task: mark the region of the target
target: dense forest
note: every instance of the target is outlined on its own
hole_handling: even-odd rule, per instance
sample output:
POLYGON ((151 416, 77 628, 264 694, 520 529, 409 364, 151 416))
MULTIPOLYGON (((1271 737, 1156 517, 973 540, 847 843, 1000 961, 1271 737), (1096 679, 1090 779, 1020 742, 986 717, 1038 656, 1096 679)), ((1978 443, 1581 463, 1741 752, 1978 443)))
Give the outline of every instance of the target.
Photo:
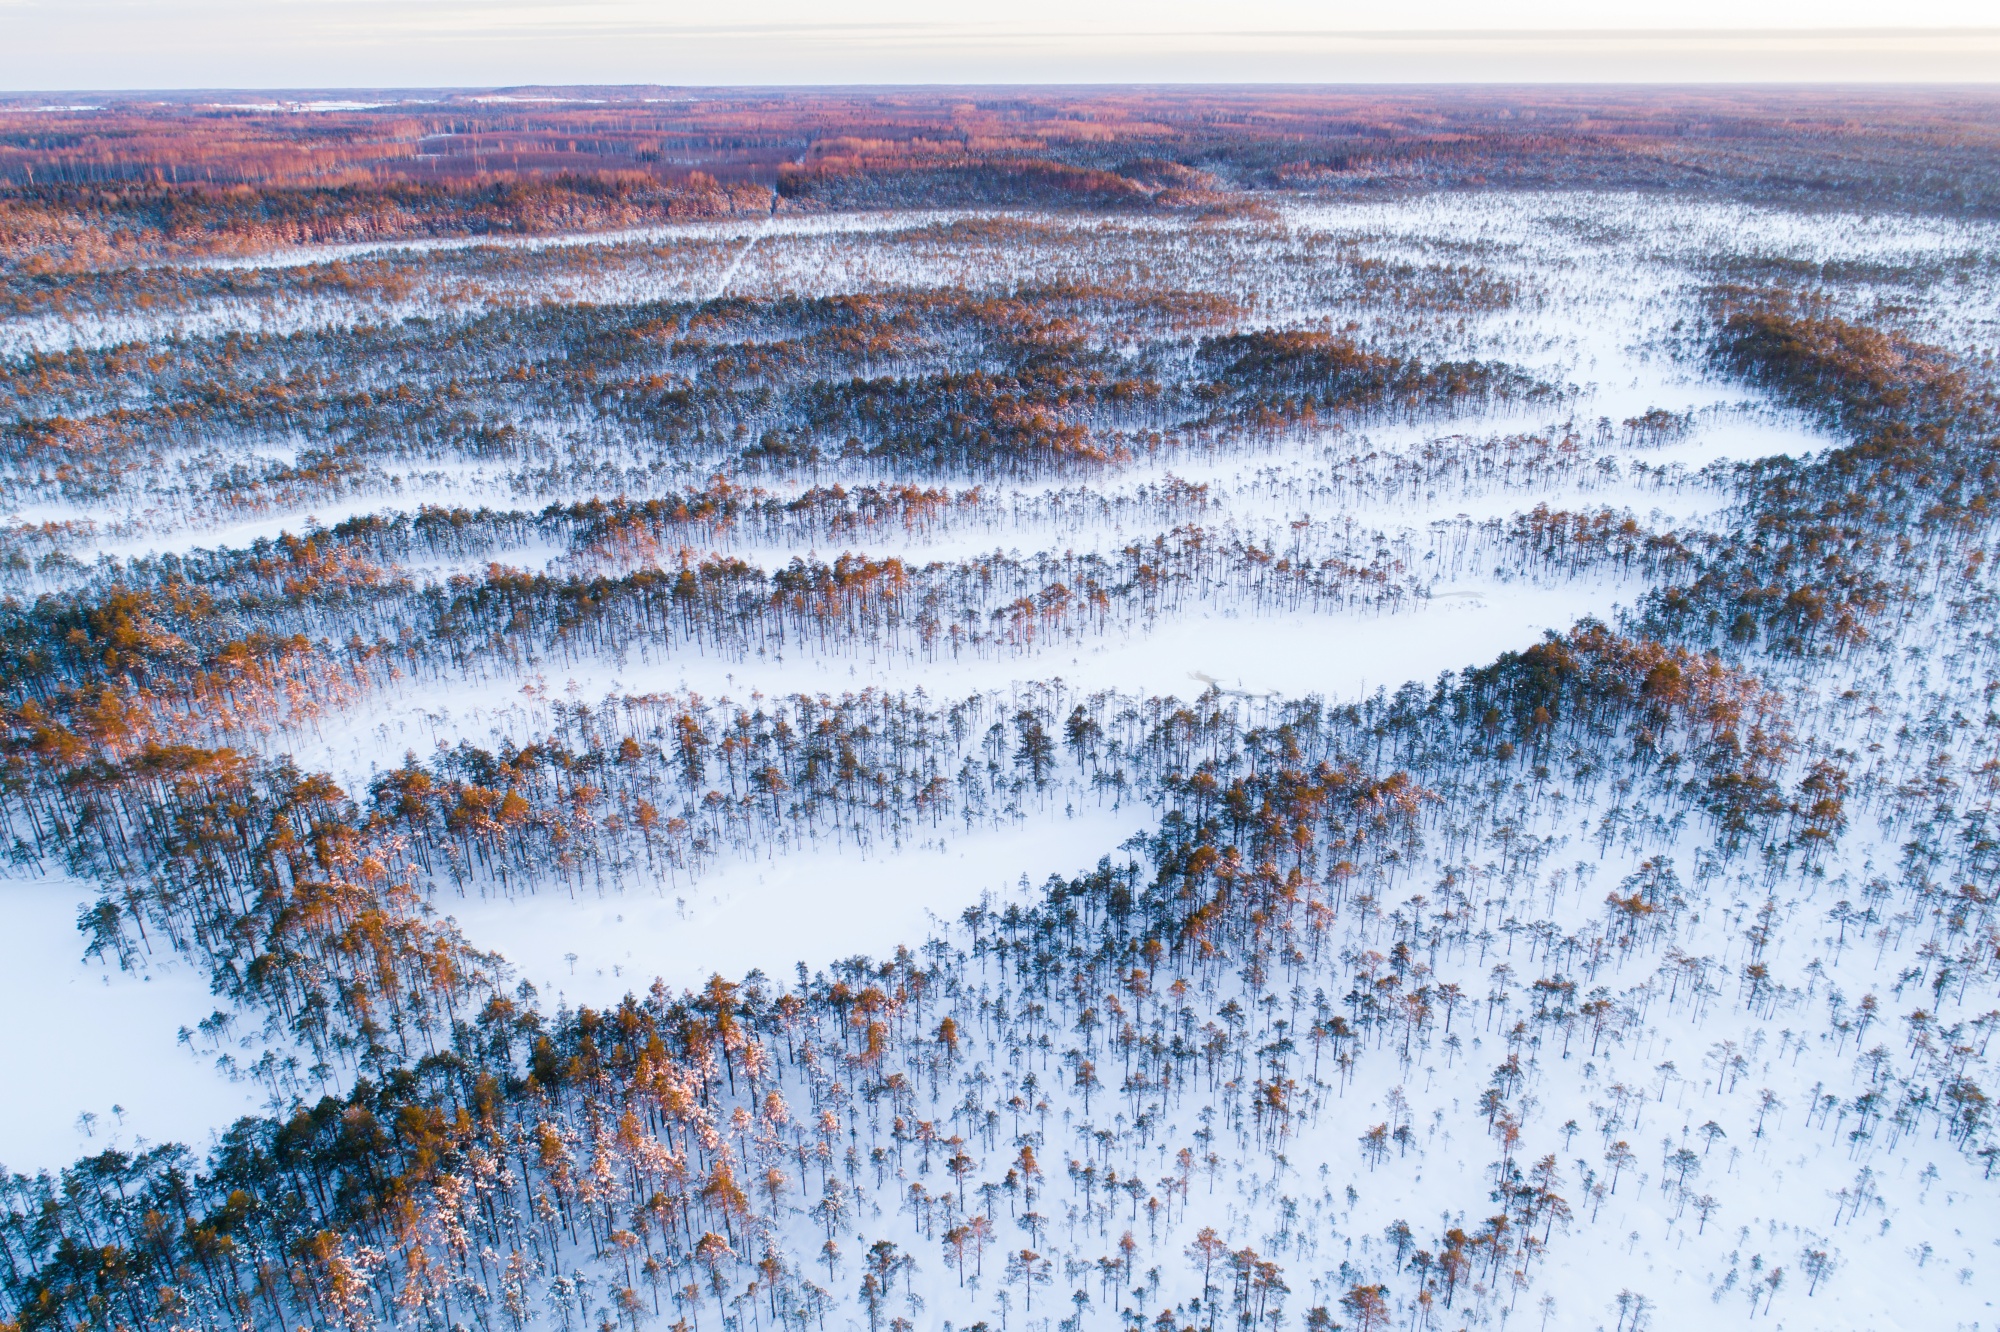
POLYGON ((1614 1327, 1773 1317, 1821 1327, 1981 1326, 2000 1168, 2000 824, 1999 606, 1989 99, 1890 100, 1825 135, 1811 97, 1780 121, 1765 95, 1520 97, 1527 135, 1473 132, 1478 96, 1045 94, 949 106, 925 95, 728 96, 673 109, 452 100, 363 111, 220 111, 191 97, 0 117, 0 281, 0 826, 18 882, 64 874, 90 888, 74 934, 47 947, 106 976, 192 967, 213 1000, 167 1057, 258 1088, 268 1110, 175 1142, 84 1112, 75 1156, 0 1172, 0 1328, 1309 1328, 1614 1327), (1035 843, 1100 838, 1062 873, 1009 887, 1035 843), (762 962, 729 974, 705 956, 731 919, 762 962), (614 911, 622 965, 606 977, 586 921, 614 911), (889 914, 897 875, 921 884, 922 925, 889 914))
POLYGON ((1345 196, 1447 189, 1608 189, 1816 204, 1839 202, 1993 215, 2000 198, 1991 163, 2000 121, 1983 92, 1690 90, 1212 89, 1195 98, 1167 89, 800 90, 524 89, 390 94, 377 102, 231 94, 118 95, 68 107, 26 94, 0 100, 0 258, 11 278, 171 255, 254 254, 274 247, 421 237, 543 235, 791 208, 1023 206, 1226 215, 1290 193, 1333 191, 1345 196))

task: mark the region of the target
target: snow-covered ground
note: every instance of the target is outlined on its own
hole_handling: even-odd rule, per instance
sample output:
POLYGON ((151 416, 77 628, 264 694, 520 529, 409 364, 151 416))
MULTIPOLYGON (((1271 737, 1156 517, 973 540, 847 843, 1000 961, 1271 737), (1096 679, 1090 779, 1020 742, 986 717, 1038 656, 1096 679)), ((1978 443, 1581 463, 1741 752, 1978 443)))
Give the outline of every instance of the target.
POLYGON ((0 1095, 0 1165, 20 1173, 59 1169, 85 1154, 179 1141, 205 1150, 214 1132, 265 1108, 265 1096, 254 1080, 233 1080, 217 1069, 211 1042, 199 1034, 200 1024, 219 1008, 204 977, 168 950, 131 971, 84 955, 85 943, 76 926, 79 912, 98 898, 97 886, 60 878, 24 878, 16 874, 0 878, 0 1063, 7 1091, 0 1095), (183 1028, 195 1032, 201 1053, 179 1038, 183 1028))
MULTIPOLYGON (((1225 1151, 1172 1206, 1173 1151, 1221 1126, 1200 1094, 1148 1111, 1157 1154, 1123 1140, 1094 1158, 1087 1129, 1119 1104, 1106 1088, 1093 1119, 1066 1076, 1040 1077, 1048 1156, 1139 1174, 1153 1197, 1168 1195, 1167 1225, 1156 1231, 1141 1208, 1094 1221, 1077 1188, 1048 1171, 1046 1254, 1110 1255, 1121 1227, 1138 1232, 1146 1298, 1099 1290, 1089 1277, 1055 1285, 1086 1289, 1096 1316, 1181 1305, 1200 1291, 1183 1249, 1203 1223, 1285 1265, 1290 1315, 1377 1280, 1406 1293, 1412 1277, 1389 1232, 1401 1222, 1433 1257, 1448 1228, 1473 1232, 1502 1206, 1491 1193, 1502 1147, 1482 1096, 1511 1055, 1524 1067, 1499 1107, 1520 1134, 1510 1153, 1523 1167, 1548 1156, 1569 1211, 1525 1284, 1468 1278, 1448 1323, 1574 1328, 1724 1326, 1991 1329, 2000 1315, 2000 1238, 1987 1171, 1944 1136, 1855 1118, 1855 1097, 1925 1063, 1908 1043, 1856 1017, 1882 1003, 1881 1015, 1930 1006, 1914 963, 1921 932, 1843 930, 1835 904, 1860 895, 1850 875, 1897 854, 1864 827, 1829 871, 1772 881, 1750 867, 1712 874, 1707 830, 1665 834, 1609 819, 1602 789, 1530 796, 1525 785, 1501 796, 1487 826, 1506 830, 1513 853, 1489 843, 1464 862, 1425 855, 1397 868, 1398 886, 1372 907, 1345 913, 1340 942, 1347 968, 1371 951, 1379 968, 1394 939, 1440 933, 1404 985, 1459 986, 1464 1002, 1399 1056, 1393 1039, 1361 1042, 1355 1073, 1306 1098, 1302 1127, 1278 1149, 1225 1151), (1689 904, 1660 938, 1608 954, 1587 976, 1548 955, 1547 944, 1588 938, 1648 861, 1668 866, 1689 904), (1534 985, 1551 976, 1617 1006, 1607 1037, 1574 1020, 1545 1025, 1534 985), (1754 960, 1768 969, 1769 1000, 1744 1002, 1744 968, 1754 960), (1412 1130, 1375 1159, 1363 1139, 1375 1124, 1412 1130), (1449 921, 1455 882, 1482 932, 1449 921), (1776 926, 1762 947, 1750 937, 1763 908, 1776 926)), ((922 1259, 914 1284, 932 1317, 998 1319, 1021 1295, 992 1272, 970 1292, 922 1259)), ((913 1215, 879 1214, 861 1230, 921 1255, 928 1248, 913 1215)), ((1302 1033, 1312 1011, 1278 987, 1268 1012, 1302 1033)), ((1976 1015, 1945 992, 1939 1026, 1976 1015)), ((1204 1006, 1260 1001, 1224 985, 1204 1006)), ((1252 1045, 1285 1037, 1268 1022, 1251 1027, 1252 1045)), ((1326 994, 1336 1012, 1351 1012, 1357 995, 1326 994)), ((1290 1059, 1319 1064, 1302 1037, 1290 1059)), ((1406 1298, 1397 1317, 1424 1318, 1406 1298)), ((999 1247, 1019 1241, 1004 1222, 999 1247)))
MULTIPOLYGON (((200 265, 230 272, 365 260, 433 266, 448 282, 484 283, 474 305, 448 308, 426 294, 401 307, 323 297, 296 306, 200 306, 69 320, 15 319, 0 327, 0 353, 253 330, 278 333, 413 316, 459 317, 511 292, 629 301, 717 294, 812 294, 1078 278, 1079 266, 1141 255, 1197 289, 1257 288, 1267 318, 1367 311, 1318 292, 1312 245, 1347 245, 1373 256, 1420 261, 1470 253, 1535 294, 1531 303, 1478 320, 1454 341, 1459 352, 1503 357, 1581 388, 1563 412, 1583 424, 1666 406, 1701 422, 1686 438, 1655 447, 1588 449, 1628 471, 1636 463, 1694 471, 1715 462, 1822 448, 1825 438, 1782 418, 1743 412, 1744 390, 1693 375, 1648 345, 1683 310, 1673 263, 1708 253, 1720 235, 1753 225, 1774 244, 1831 255, 1926 252, 1970 241, 1892 225, 1860 229, 1736 210, 1534 196, 1465 196, 1392 205, 1292 206, 1278 234, 1235 223, 1189 235, 1161 222, 1086 223, 1021 214, 918 213, 748 219, 604 235, 349 246, 200 265), (997 240, 953 238, 958 221, 1017 224, 997 240), (1574 218, 1589 217, 1610 240, 1578 247, 1574 218), (546 277, 522 258, 576 260, 546 277)), ((1348 699, 1479 662, 1587 616, 1608 616, 1644 585, 1605 577, 1536 581, 1434 579, 1430 599, 1396 611, 1282 617, 1216 605, 1139 630, 1020 655, 931 662, 853 653, 744 660, 676 653, 565 663, 539 677, 543 698, 676 690, 729 698, 884 687, 957 697, 1027 678, 1059 678, 1076 689, 1191 696, 1211 682, 1235 692, 1348 699)), ((702 970, 783 969, 807 954, 881 952, 991 888, 1088 867, 1120 841, 1086 817, 1038 832, 993 830, 949 839, 941 851, 876 852, 865 868, 726 865, 685 908, 666 900, 633 909, 643 931, 607 930, 595 905, 580 903, 570 927, 557 901, 438 904, 537 983, 608 965, 619 984, 656 972, 682 983, 702 970), (898 882, 893 909, 835 912, 860 883, 898 882), (793 927, 746 938, 733 924, 746 911, 793 927), (965 855, 993 872, 962 883, 953 869, 965 855), (569 951, 597 961, 556 966, 569 951)), ((1243 526, 1339 516, 1327 483, 1346 484, 1338 458, 1401 455, 1445 434, 1549 431, 1561 423, 1508 409, 1445 424, 1378 424, 1319 442, 1259 446, 1253 457, 1182 457, 1142 463, 1102 483, 1124 490, 1174 476, 1213 488, 1221 517, 1243 526)), ((268 741, 360 792, 373 772, 447 741, 527 740, 547 725, 546 708, 505 675, 484 681, 419 681, 388 688, 361 707, 268 741)), ((20 522, 92 518, 108 529, 94 550, 120 558, 248 542, 385 509, 412 511, 420 504, 519 505, 505 471, 470 464, 451 482, 194 525, 133 519, 129 511, 37 504, 13 515, 20 522)), ((1368 528, 1407 533, 1439 518, 1502 518, 1537 504, 1631 506, 1663 527, 1699 517, 1718 497, 1700 483, 1669 492, 1597 471, 1558 488, 1446 493, 1347 510, 1368 528)), ((874 556, 946 560, 1003 548, 1105 549, 1145 533, 1120 529, 961 531, 947 524, 928 536, 841 543, 874 556)), ((36 1160, 54 1162, 76 1137, 70 1121, 121 1082, 116 1066, 64 1071, 58 1061, 37 1073, 65 1137, 37 1137, 36 1160)), ((205 1092, 174 1097, 187 1110, 170 1132, 199 1139, 247 1100, 181 1047, 168 1064, 205 1092)), ((75 952, 74 902, 59 911, 10 909, 11 941, 51 965, 75 952)), ((112 975, 99 997, 196 984, 164 963, 148 980, 112 975)), ((792 555, 837 553, 808 546, 729 548, 772 565, 792 555)), ((213 1006, 197 993, 173 1009, 168 1031, 198 1020, 213 1006)), ((550 548, 502 552, 507 563, 546 568, 558 555, 550 548)), ((12 973, 25 994, 42 983, 24 969, 12 973)))
POLYGON ((656 978, 673 990, 699 988, 711 975, 742 976, 756 969, 785 980, 801 962, 816 970, 832 958, 885 956, 931 934, 980 902, 1031 904, 1047 877, 1086 874, 1106 855, 1122 860, 1121 844, 1154 822, 1144 805, 1031 814, 1012 826, 934 835, 896 848, 847 849, 811 848, 761 859, 728 857, 692 885, 661 884, 600 893, 555 891, 511 898, 441 897, 436 906, 480 944, 500 952, 547 1000, 611 1007, 628 994, 643 994, 656 978))
MULTIPOLYGON (((1086 281, 1106 273, 1242 299, 1245 324, 1357 326, 1434 356, 1504 359, 1564 388, 1557 406, 1221 442, 1091 475, 1108 500, 1174 479, 1210 487, 1205 527, 1254 537, 1342 525, 1397 557, 1418 594, 1366 609, 1287 614, 1207 596, 1150 623, 938 660, 854 641, 747 658, 651 641, 456 679, 423 674, 374 689, 348 710, 244 742, 364 793, 372 774, 459 741, 524 743, 552 729, 550 703, 672 691, 733 700, 878 689, 954 699, 1038 680, 1132 696, 1359 699, 1519 650, 1588 616, 1612 621, 1649 587, 1641 576, 1509 567, 1488 523, 1547 506, 1624 509, 1651 530, 1713 525, 1729 499, 1721 463, 1825 450, 1832 439, 1673 352, 1717 257, 1943 263, 2000 246, 1994 224, 1824 215, 1651 199, 1462 194, 1390 203, 1286 205, 1279 226, 946 213, 756 219, 601 236, 349 247, 205 266, 238 272, 367 260, 437 278, 417 296, 192 301, 157 311, 0 319, 0 354, 246 331, 285 333, 566 301, 621 303, 1086 281), (1430 320, 1342 285, 1340 254, 1407 266, 1474 264, 1517 294, 1496 309, 1430 320), (1539 433, 1584 440, 1546 483, 1413 486, 1439 440, 1539 433), (1679 437, 1639 445, 1620 427, 1655 408, 1686 415, 1679 437), (1480 558, 1464 568, 1435 557, 1456 531, 1480 558)), ((1767 882, 1753 866, 1710 872, 1709 837, 1693 828, 1623 833, 1606 789, 1553 799, 1502 785, 1506 839, 1533 847, 1529 871, 1496 850, 1498 812, 1470 864, 1417 853, 1394 872, 1402 895, 1348 919, 1341 962, 1392 946, 1446 873, 1469 877, 1486 932, 1433 951, 1431 982, 1461 984, 1467 1003, 1448 1041, 1427 1030, 1407 1059, 1373 1048, 1278 1155, 1220 1154, 1157 1232, 1131 1203, 1151 1310, 1200 1294, 1182 1251, 1198 1223, 1287 1264, 1291 1318, 1368 1280, 1408 1287, 1388 1228, 1405 1221, 1423 1244, 1486 1219, 1496 1149, 1481 1096, 1510 1052, 1526 1064, 1507 1090, 1523 1164, 1553 1155, 1571 1214, 1526 1284, 1485 1283, 1451 1314, 1399 1308, 1399 1325, 1649 1329, 1757 1321, 1802 1329, 1997 1328, 2000 1225, 1980 1166, 1934 1135, 1886 1129, 1856 1139, 1822 1095, 1854 1101, 1864 1038, 1908 1066, 1907 1031, 1852 1034, 1835 1024, 1867 995, 1881 996, 1886 1028, 1924 995, 1915 928, 1829 944, 1829 912, 1897 858, 1894 838, 1859 829, 1827 872, 1767 882), (1666 857, 1697 891, 1669 937, 1607 959, 1590 980, 1636 1016, 1609 1037, 1514 1033, 1554 937, 1586 935, 1643 857, 1666 857), (1768 897, 1787 926, 1757 950, 1772 996, 1739 1002, 1750 920, 1768 897), (1356 1144, 1376 1122, 1411 1130, 1380 1160, 1356 1144)), ((724 851, 692 881, 489 895, 438 890, 431 905, 554 1005, 611 1005, 627 994, 761 971, 774 979, 939 938, 964 948, 959 913, 977 904, 1034 903, 1047 876, 1084 874, 1155 822, 1142 799, 1114 808, 1074 800, 1018 819, 862 850, 724 851)), ((82 960, 75 918, 92 885, 0 879, 0 1044, 0 1161, 15 1170, 56 1167, 83 1152, 173 1138, 199 1145, 263 1097, 256 1080, 219 1073, 216 1054, 261 1054, 239 1035, 179 1041, 219 1004, 185 961, 163 955, 133 973, 82 960)), ((426 460, 374 491, 243 515, 120 495, 22 506, 17 521, 92 520, 106 535, 81 560, 232 546, 372 512, 445 502, 531 510, 558 497, 498 463, 426 460)), ((1037 485, 1010 481, 1016 510, 1042 516, 999 531, 988 515, 840 542, 731 534, 703 544, 767 567, 845 550, 920 564, 1008 552, 1114 551, 1168 523, 1072 521, 1036 507, 1037 485)), ((891 1206, 862 1217, 860 1230, 923 1254, 919 1327, 1009 1321, 997 1273, 967 1290, 943 1269, 927 1225, 891 1206)), ((1196 1098, 1102 1150, 1151 1183, 1210 1127, 1196 1098)), ((1093 1257, 1117 1237, 1072 1187, 1047 1232, 1001 1238, 1093 1257)), ((1073 1132, 1090 1113, 1056 1070, 1047 1169, 1097 1150, 1073 1132)), ((1049 1304, 1105 1286, 1080 1326, 1108 1326, 1128 1302, 1096 1268, 1065 1274, 1049 1304)), ((1994 291, 1938 300, 1955 347, 1975 346, 1994 291)), ((490 556, 513 567, 562 572, 588 562, 547 540, 490 556)), ((1825 746, 1878 742, 1869 725, 1828 715, 1825 746)), ((484 557, 410 563, 418 581, 478 572, 484 557)), ((667 480, 700 485, 714 462, 673 459, 667 480)))

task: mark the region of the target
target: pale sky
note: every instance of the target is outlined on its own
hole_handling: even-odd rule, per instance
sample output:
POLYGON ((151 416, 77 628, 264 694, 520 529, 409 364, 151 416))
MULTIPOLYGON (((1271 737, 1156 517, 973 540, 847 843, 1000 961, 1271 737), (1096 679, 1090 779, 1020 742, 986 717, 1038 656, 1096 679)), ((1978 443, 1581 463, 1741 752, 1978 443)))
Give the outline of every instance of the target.
POLYGON ((896 0, 117 0, 0 0, 0 89, 328 88, 600 83, 724 84, 1200 81, 1259 82, 1730 80, 2000 80, 2000 0, 1512 0, 1406 0, 1401 4, 1334 0, 1012 0, 949 4, 896 0))

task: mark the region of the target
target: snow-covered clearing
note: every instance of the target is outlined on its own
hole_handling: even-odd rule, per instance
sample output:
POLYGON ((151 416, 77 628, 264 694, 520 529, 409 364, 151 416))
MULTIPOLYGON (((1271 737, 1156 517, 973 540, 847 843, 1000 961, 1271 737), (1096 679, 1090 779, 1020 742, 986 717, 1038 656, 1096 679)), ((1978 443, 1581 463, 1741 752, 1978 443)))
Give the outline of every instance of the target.
POLYGON ((811 849, 759 859, 729 857, 692 883, 596 893, 554 891, 510 898, 439 896, 435 909, 454 918, 470 937, 499 952, 545 996, 575 1005, 614 1006, 628 994, 643 993, 657 978, 671 989, 698 988, 713 974, 745 975, 758 969, 782 979, 800 962, 816 968, 830 958, 885 956, 950 924, 969 906, 1032 902, 1047 877, 1083 874, 1152 822, 1150 811, 1136 804, 1031 814, 1009 827, 938 833, 895 849, 811 849))
POLYGON ((180 1141, 204 1149, 214 1131, 264 1107, 265 1096, 255 1082, 232 1080, 180 1039, 182 1029, 196 1030, 218 1007, 205 980, 186 960, 164 951, 133 972, 98 959, 86 959, 76 917, 98 894, 94 884, 13 875, 0 878, 0 1047, 7 1091, 0 1098, 0 1165, 22 1172, 61 1168, 88 1152, 180 1141))

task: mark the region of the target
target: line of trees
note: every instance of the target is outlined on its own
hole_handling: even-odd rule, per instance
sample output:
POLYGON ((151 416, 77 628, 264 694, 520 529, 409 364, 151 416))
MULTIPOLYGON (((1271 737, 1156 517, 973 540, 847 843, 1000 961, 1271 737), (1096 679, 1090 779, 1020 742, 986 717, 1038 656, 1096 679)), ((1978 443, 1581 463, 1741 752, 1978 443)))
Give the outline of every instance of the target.
MULTIPOLYGON (((1372 419, 1424 419, 1503 402, 1561 402, 1565 391, 1505 365, 1471 361, 1435 363, 1340 332, 1205 333, 1243 321, 1232 302, 1197 292, 1057 283, 1005 291, 904 291, 865 296, 481 307, 411 306, 418 319, 29 355, 5 366, 0 491, 17 501, 93 503, 144 496, 148 507, 203 517, 322 502, 360 491, 391 494, 430 466, 507 464, 519 489, 551 495, 646 493, 703 465, 907 480, 911 474, 1029 477, 1088 469, 1188 442, 1240 446, 1240 435, 1372 419)), ((214 294, 216 308, 314 307, 389 278, 333 267, 204 280, 247 287, 214 294)))

